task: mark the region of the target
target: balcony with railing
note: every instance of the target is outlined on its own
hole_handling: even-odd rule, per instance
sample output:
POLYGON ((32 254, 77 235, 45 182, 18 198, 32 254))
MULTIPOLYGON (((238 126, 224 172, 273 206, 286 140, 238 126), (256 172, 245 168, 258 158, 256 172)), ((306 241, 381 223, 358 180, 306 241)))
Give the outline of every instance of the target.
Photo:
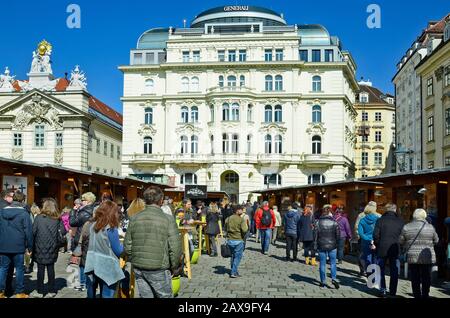
POLYGON ((253 93, 254 90, 252 88, 245 86, 217 86, 215 87, 209 88, 207 91, 207 95, 214 95, 219 94, 219 95, 223 94, 238 93, 253 93))

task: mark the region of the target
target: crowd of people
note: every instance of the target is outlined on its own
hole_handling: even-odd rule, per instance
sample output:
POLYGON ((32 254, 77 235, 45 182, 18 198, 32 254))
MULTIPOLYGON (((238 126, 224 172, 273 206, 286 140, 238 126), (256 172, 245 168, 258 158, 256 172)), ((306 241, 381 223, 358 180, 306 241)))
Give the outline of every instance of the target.
MULTIPOLYGON (((54 298, 58 292, 55 283, 55 264, 60 253, 71 253, 70 262, 78 266, 78 282, 74 288, 89 298, 110 298, 119 296, 132 297, 131 286, 137 285, 140 298, 173 298, 172 278, 183 274, 184 256, 182 252, 179 227, 189 226, 189 248, 191 255, 198 244, 196 227, 205 225, 204 233, 209 239, 209 256, 218 257, 218 235, 227 238, 224 245, 230 253, 230 278, 240 278, 239 267, 244 255, 247 241, 251 236, 261 244, 261 254, 270 255, 270 248, 283 236, 287 262, 299 261, 298 254, 301 249, 307 266, 318 266, 320 288, 328 288, 326 270, 329 263, 331 274, 331 283, 335 289, 341 288, 337 277, 338 265, 343 264, 345 245, 353 239, 358 239, 360 253, 359 257, 360 275, 370 278, 374 271, 373 264, 380 267, 380 297, 395 296, 397 292, 399 266, 403 261, 409 268, 413 295, 417 298, 428 298, 430 289, 432 265, 436 263, 435 246, 440 240, 424 209, 414 211, 412 221, 406 224, 399 215, 395 204, 389 203, 380 209, 374 201, 369 202, 358 216, 352 232, 345 207, 327 204, 314 211, 312 205, 301 206, 299 202, 292 202, 282 214, 276 206, 270 207, 268 201, 232 205, 225 202, 210 202, 209 206, 198 200, 194 206, 189 198, 178 204, 165 197, 160 187, 149 187, 143 194, 143 198, 136 198, 129 205, 121 200, 113 200, 112 195, 105 192, 99 199, 91 192, 84 193, 81 198, 74 201, 73 207, 65 207, 60 212, 56 199, 46 198, 38 205, 27 206, 25 195, 18 191, 2 191, 0 201, 0 298, 11 297, 14 293, 16 298, 54 298), (37 288, 29 295, 25 292, 24 275, 32 272, 37 265, 37 288), (387 289, 385 275, 389 265, 390 284, 387 289), (43 285, 46 271, 48 278, 47 288, 43 285), (11 289, 14 275, 15 279, 15 290, 11 289)), ((445 225, 450 228, 450 218, 446 218, 445 225)))

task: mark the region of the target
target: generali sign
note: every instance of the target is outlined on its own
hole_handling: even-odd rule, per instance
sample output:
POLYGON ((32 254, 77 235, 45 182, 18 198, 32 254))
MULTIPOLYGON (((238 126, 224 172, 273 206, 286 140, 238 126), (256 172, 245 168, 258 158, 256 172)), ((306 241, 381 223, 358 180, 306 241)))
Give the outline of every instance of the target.
POLYGON ((225 6, 224 9, 225 12, 232 11, 247 11, 249 10, 249 6, 225 6))

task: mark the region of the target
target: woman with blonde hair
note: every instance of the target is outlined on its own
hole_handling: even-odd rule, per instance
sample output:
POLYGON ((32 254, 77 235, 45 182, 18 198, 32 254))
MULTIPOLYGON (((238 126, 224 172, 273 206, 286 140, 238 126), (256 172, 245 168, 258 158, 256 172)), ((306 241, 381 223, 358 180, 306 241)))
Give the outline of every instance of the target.
POLYGON ((146 207, 145 201, 144 200, 140 198, 135 198, 130 205, 127 210, 127 214, 129 218, 143 211, 146 207))
POLYGON ((62 241, 66 233, 63 222, 60 219, 60 215, 57 206, 56 201, 45 198, 41 212, 36 218, 33 224, 33 250, 32 255, 34 262, 38 264, 37 281, 37 291, 32 292, 31 297, 40 298, 44 297, 44 283, 45 269, 47 269, 48 279, 48 292, 46 296, 48 298, 52 298, 56 296, 55 276, 55 270, 54 266, 57 261, 59 248, 61 247, 62 241))

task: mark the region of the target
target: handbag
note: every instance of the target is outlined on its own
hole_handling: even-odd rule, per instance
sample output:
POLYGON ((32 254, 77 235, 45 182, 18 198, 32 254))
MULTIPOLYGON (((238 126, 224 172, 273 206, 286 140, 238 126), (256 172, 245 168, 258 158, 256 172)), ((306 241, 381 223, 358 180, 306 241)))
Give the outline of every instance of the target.
POLYGON ((221 245, 221 256, 225 258, 230 258, 232 255, 231 250, 228 244, 227 245, 227 241, 224 241, 226 242, 221 245))
POLYGON ((424 223, 419 231, 409 246, 399 257, 400 262, 405 263, 406 263, 407 259, 407 254, 409 250, 412 246, 420 234, 426 224, 426 222, 424 222, 424 223))

